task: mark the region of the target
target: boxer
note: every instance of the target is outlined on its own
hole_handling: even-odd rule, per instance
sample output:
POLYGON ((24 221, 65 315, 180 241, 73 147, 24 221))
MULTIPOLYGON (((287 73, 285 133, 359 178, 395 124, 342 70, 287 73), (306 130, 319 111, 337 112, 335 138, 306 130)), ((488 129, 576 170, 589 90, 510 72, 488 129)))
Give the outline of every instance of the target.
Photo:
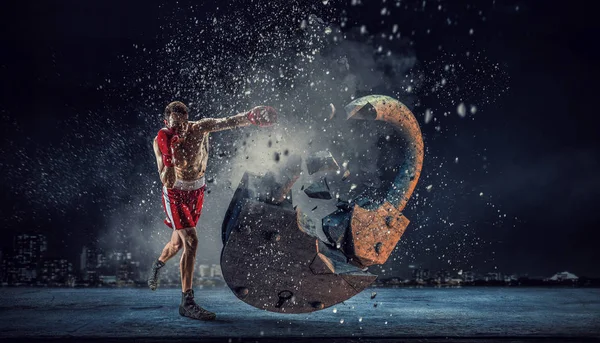
POLYGON ((153 264, 147 283, 152 291, 157 289, 159 278, 159 272, 168 260, 176 255, 178 251, 183 249, 180 264, 180 269, 182 288, 182 299, 179 308, 179 315, 201 320, 214 320, 216 315, 195 303, 192 282, 198 240, 196 229, 203 205, 206 186, 204 176, 207 166, 209 146, 209 133, 252 125, 261 126, 270 126, 277 122, 277 112, 270 106, 258 106, 246 112, 224 118, 205 118, 198 121, 188 121, 188 108, 183 102, 173 101, 164 110, 164 128, 160 129, 153 142, 158 170, 162 184, 162 201, 166 216, 164 223, 173 230, 170 240, 165 246, 160 256, 153 264))

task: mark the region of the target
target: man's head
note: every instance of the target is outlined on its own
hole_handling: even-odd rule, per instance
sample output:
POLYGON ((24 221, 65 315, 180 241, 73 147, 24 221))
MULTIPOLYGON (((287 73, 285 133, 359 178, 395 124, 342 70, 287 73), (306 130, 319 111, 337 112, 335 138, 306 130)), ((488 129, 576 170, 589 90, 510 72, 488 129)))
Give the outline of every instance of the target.
POLYGON ((165 107, 164 118, 164 122, 167 128, 173 129, 176 133, 181 132, 186 128, 188 121, 188 110, 187 106, 183 103, 179 101, 173 101, 165 107))

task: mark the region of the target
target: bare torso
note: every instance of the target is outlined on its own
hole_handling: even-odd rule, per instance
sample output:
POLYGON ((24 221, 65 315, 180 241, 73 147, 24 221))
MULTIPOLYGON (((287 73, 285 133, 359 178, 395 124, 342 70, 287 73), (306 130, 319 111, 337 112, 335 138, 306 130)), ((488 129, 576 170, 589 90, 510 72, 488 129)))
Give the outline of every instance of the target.
POLYGON ((200 130, 197 124, 189 125, 186 133, 178 135, 181 143, 177 151, 174 155, 174 163, 176 179, 187 181, 193 181, 202 178, 206 171, 208 159, 209 147, 209 132, 204 130, 200 130))
POLYGON ((209 147, 209 132, 199 130, 197 125, 190 125, 188 131, 181 144, 181 154, 175 156, 175 170, 177 179, 188 181, 196 180, 204 176, 207 166, 209 147))

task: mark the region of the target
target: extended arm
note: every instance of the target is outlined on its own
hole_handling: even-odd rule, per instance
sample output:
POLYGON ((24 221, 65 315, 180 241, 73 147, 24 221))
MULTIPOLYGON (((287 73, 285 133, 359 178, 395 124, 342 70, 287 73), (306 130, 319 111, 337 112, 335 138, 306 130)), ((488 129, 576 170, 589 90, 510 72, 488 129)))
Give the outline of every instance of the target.
POLYGON ((277 122, 277 112, 272 107, 266 106, 258 106, 249 111, 236 114, 236 115, 224 118, 206 118, 191 124, 198 125, 201 131, 209 132, 213 132, 225 130, 252 125, 252 124, 260 126, 269 126, 277 122))
POLYGON ((193 123, 198 125, 202 131, 213 132, 232 129, 240 127, 248 126, 252 124, 247 117, 246 113, 240 113, 233 116, 222 118, 205 118, 193 123))
POLYGON ((166 166, 163 160, 163 155, 159 146, 158 137, 154 139, 153 144, 154 151, 155 153, 158 170, 162 184, 168 188, 172 188, 174 186, 176 179, 175 169, 173 165, 166 166))

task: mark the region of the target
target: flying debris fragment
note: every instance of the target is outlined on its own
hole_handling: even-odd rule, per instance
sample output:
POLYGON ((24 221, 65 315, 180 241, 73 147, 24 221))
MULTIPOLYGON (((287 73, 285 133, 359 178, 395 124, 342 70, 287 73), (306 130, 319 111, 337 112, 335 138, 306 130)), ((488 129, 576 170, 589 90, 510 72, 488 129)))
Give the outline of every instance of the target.
POLYGON ((432 111, 430 109, 426 109, 425 114, 425 124, 427 124, 432 120, 433 116, 432 111))
POLYGON ((332 120, 334 118, 336 111, 336 110, 335 106, 331 103, 330 102, 331 113, 329 119, 330 120, 332 120))
POLYGON ((349 218, 344 215, 346 211, 343 209, 339 209, 332 214, 322 220, 322 225, 323 231, 328 239, 330 244, 337 246, 345 242, 346 236, 347 228, 349 224, 349 218))
POLYGON ((342 181, 346 181, 349 177, 350 175, 350 171, 348 170, 346 170, 343 175, 342 180, 342 181))
POLYGON ((304 190, 304 191, 308 197, 316 199, 332 199, 331 195, 330 190, 325 177, 322 177, 319 181, 312 184, 304 190))
POLYGON ((331 171, 338 170, 339 166, 329 151, 319 151, 307 157, 306 162, 307 168, 309 175, 319 172, 324 171, 331 171))
POLYGON ((457 112, 460 117, 465 117, 466 115, 466 108, 465 104, 461 102, 458 106, 457 108, 457 112))

